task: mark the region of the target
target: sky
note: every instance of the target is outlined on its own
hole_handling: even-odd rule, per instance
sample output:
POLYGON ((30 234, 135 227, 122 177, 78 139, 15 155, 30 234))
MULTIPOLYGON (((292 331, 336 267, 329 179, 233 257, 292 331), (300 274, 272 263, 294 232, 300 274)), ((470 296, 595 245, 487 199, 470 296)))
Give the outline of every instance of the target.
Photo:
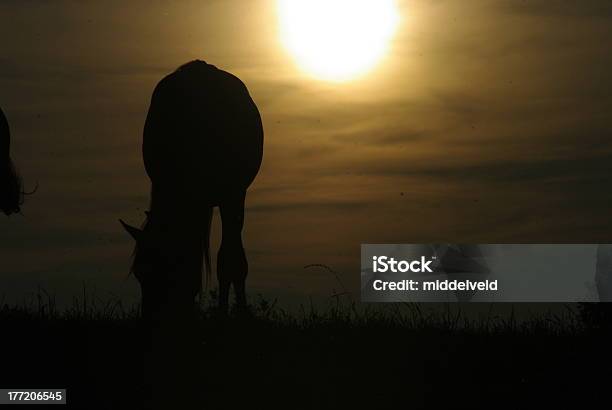
MULTIPOLYGON (((244 240, 250 264, 249 290, 289 301, 312 297, 328 297, 341 286, 327 270, 303 267, 309 264, 325 264, 337 271, 345 287, 358 297, 360 243, 607 243, 612 241, 612 160, 612 78, 608 73, 612 62, 612 4, 608 1, 520 0, 404 0, 395 2, 400 20, 383 56, 370 71, 351 81, 329 82, 304 70, 283 42, 277 0, 149 1, 79 1, 7 0, 0 2, 0 105, 11 123, 13 156, 29 189, 39 184, 38 192, 28 197, 22 215, 0 219, 0 300, 20 300, 40 286, 64 300, 81 294, 83 285, 102 296, 117 295, 130 299, 139 293, 136 281, 127 275, 133 245, 116 220, 139 224, 148 205, 149 187, 140 152, 142 130, 152 90, 159 80, 182 64, 198 57, 243 79, 261 112, 265 133, 264 163, 248 195, 244 240)), ((217 220, 213 232, 215 250, 219 233, 217 220)))

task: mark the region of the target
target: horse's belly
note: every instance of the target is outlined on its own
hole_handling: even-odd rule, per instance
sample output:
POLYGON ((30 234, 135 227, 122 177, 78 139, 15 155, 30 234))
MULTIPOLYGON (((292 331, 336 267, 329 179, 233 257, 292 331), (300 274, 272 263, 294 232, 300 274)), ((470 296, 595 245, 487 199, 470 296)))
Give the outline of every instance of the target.
POLYGON ((176 141, 166 149, 164 162, 157 161, 154 169, 147 169, 153 183, 163 185, 177 191, 177 194, 216 204, 225 198, 245 191, 255 179, 262 161, 263 143, 257 140, 238 141, 202 137, 195 143, 189 144, 189 149, 176 141))

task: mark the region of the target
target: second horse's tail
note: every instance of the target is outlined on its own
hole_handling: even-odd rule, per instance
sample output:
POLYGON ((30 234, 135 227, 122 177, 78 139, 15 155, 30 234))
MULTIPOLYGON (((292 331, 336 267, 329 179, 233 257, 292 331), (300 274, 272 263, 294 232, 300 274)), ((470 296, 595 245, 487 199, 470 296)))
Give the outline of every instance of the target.
POLYGON ((14 165, 9 157, 0 160, 0 210, 7 215, 20 212, 20 207, 23 203, 24 193, 22 189, 22 181, 14 165))

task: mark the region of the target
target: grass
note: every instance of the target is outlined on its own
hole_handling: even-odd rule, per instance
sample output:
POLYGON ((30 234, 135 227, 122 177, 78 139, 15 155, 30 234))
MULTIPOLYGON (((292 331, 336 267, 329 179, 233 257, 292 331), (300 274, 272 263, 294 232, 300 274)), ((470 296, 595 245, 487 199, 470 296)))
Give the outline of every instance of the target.
POLYGON ((214 313, 215 293, 202 299, 197 320, 185 333, 175 332, 169 340, 158 344, 139 320, 137 308, 123 306, 120 300, 103 301, 86 292, 67 309, 59 311, 52 296, 39 289, 32 299, 18 306, 0 308, 1 346, 4 356, 0 384, 6 387, 67 387, 70 407, 77 408, 275 408, 308 409, 367 408, 547 408, 576 401, 584 409, 606 379, 598 378, 596 370, 609 368, 609 311, 605 305, 585 305, 518 321, 514 315, 498 316, 491 313, 472 320, 452 306, 433 312, 417 304, 361 305, 346 295, 334 298, 329 308, 303 307, 296 313, 281 309, 275 302, 259 297, 252 302, 251 315, 222 318, 214 313))
MULTIPOLYGON (((520 320, 512 312, 503 315, 493 313, 494 304, 486 304, 487 313, 476 319, 465 315, 460 308, 450 304, 439 304, 442 308, 434 310, 422 308, 427 304, 412 303, 362 304, 355 302, 349 294, 343 298, 336 298, 326 307, 301 305, 297 312, 289 311, 277 306, 277 300, 268 300, 259 295, 251 303, 249 321, 260 326, 273 326, 303 330, 335 327, 339 329, 362 328, 375 328, 406 332, 441 332, 483 335, 487 334, 556 335, 574 335, 599 329, 604 331, 612 316, 612 309, 607 309, 605 304, 579 304, 577 309, 568 305, 563 311, 549 312, 520 320)), ((58 309, 54 296, 40 288, 32 296, 20 304, 10 306, 0 301, 0 321, 90 322, 135 323, 139 321, 139 306, 125 306, 120 298, 103 299, 83 288, 82 298, 74 298, 71 306, 62 310, 58 309)), ((198 326, 205 326, 215 319, 216 291, 211 291, 198 302, 198 326)))

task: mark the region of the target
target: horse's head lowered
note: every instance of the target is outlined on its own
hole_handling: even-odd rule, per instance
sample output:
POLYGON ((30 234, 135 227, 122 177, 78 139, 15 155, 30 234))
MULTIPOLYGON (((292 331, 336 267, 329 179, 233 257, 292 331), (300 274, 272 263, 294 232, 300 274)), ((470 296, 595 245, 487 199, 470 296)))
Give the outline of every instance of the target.
POLYGON ((131 272, 139 282, 142 294, 142 316, 150 318, 166 314, 183 314, 187 311, 192 309, 195 297, 200 290, 202 262, 201 246, 185 240, 179 229, 153 223, 149 214, 148 218, 142 229, 129 225, 122 220, 120 222, 124 228, 136 242, 131 272))

